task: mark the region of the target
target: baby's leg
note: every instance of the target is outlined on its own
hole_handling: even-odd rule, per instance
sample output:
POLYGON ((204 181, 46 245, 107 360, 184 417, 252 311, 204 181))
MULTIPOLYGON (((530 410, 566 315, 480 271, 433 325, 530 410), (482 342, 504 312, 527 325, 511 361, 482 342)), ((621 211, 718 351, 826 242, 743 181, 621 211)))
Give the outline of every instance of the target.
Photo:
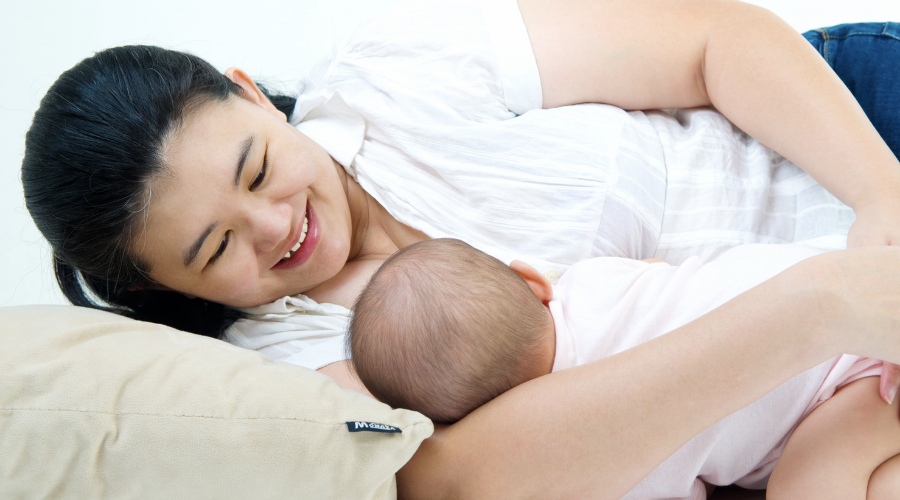
POLYGON ((898 416, 898 398, 890 407, 878 397, 878 377, 868 377, 849 384, 840 390, 830 399, 814 410, 798 427, 789 439, 768 483, 767 500, 833 499, 838 500, 866 500, 871 476, 873 493, 867 500, 900 499, 900 490, 896 489, 900 480, 900 462, 891 458, 900 453, 900 420, 898 416))

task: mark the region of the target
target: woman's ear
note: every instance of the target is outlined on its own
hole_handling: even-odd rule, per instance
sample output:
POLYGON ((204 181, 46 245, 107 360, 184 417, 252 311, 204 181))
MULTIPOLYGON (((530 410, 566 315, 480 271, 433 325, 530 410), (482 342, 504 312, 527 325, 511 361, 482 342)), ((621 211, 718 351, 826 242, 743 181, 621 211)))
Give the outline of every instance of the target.
POLYGON ((256 84, 242 69, 231 67, 225 71, 224 75, 240 87, 241 91, 241 97, 249 101, 262 107, 282 120, 287 121, 286 115, 275 107, 268 98, 259 88, 256 84))
POLYGON ((548 280, 539 272, 533 267, 522 261, 515 260, 509 264, 510 268, 523 278, 532 290, 537 298, 545 305, 549 303, 553 297, 553 291, 552 286, 548 280))

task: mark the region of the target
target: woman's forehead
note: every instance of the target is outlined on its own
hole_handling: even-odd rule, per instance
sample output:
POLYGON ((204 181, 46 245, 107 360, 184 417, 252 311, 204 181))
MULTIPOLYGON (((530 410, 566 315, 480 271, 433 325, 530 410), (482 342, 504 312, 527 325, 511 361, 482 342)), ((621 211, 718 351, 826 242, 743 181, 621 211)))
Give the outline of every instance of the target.
POLYGON ((213 101, 205 103, 186 115, 180 124, 165 142, 163 150, 163 160, 170 171, 177 176, 181 170, 190 171, 192 166, 227 165, 229 158, 233 159, 241 144, 254 129, 253 117, 245 106, 240 105, 240 99, 232 99, 228 101, 213 101))

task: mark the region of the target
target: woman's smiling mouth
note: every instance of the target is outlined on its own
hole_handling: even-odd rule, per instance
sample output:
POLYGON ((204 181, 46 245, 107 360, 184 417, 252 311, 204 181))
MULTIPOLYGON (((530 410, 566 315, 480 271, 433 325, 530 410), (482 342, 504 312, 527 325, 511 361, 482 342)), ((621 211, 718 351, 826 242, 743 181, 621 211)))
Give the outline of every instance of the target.
POLYGON ((300 265, 306 261, 314 251, 320 237, 318 221, 312 208, 311 204, 307 201, 306 212, 297 242, 288 250, 284 256, 272 269, 282 269, 291 268, 300 265))
POLYGON ((288 260, 301 246, 305 239, 308 231, 308 217, 306 214, 304 217, 304 221, 300 236, 298 241, 286 254, 283 258, 282 261, 288 260))

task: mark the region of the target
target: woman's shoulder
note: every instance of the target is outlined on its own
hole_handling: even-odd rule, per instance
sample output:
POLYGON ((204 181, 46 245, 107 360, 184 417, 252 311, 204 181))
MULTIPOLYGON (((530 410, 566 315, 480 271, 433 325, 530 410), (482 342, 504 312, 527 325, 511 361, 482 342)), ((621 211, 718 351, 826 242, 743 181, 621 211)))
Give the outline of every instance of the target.
MULTIPOLYGON (((399 4, 368 20, 337 45, 331 55, 319 63, 300 85, 300 100, 323 100, 339 90, 349 105, 358 110, 372 104, 381 112, 385 106, 376 106, 390 95, 391 113, 423 107, 436 102, 456 108, 456 104, 472 107, 472 93, 487 93, 490 101, 497 101, 505 84, 500 82, 504 73, 528 78, 529 90, 537 90, 531 107, 540 107, 540 85, 529 41, 515 0, 489 0, 485 2, 444 0, 399 4)), ((296 122, 304 116, 294 116, 296 122)))
MULTIPOLYGON (((471 77, 471 69, 481 67, 491 73, 498 64, 514 76, 524 72, 529 78, 536 75, 536 68, 530 42, 517 2, 513 0, 453 1, 445 0, 406 2, 394 6, 366 21, 337 46, 338 58, 360 63, 367 70, 366 60, 389 61, 393 69, 402 71, 404 67, 430 75, 432 80, 441 80, 441 68, 450 65, 462 77, 471 77)), ((479 78, 491 78, 488 74, 479 78)))

